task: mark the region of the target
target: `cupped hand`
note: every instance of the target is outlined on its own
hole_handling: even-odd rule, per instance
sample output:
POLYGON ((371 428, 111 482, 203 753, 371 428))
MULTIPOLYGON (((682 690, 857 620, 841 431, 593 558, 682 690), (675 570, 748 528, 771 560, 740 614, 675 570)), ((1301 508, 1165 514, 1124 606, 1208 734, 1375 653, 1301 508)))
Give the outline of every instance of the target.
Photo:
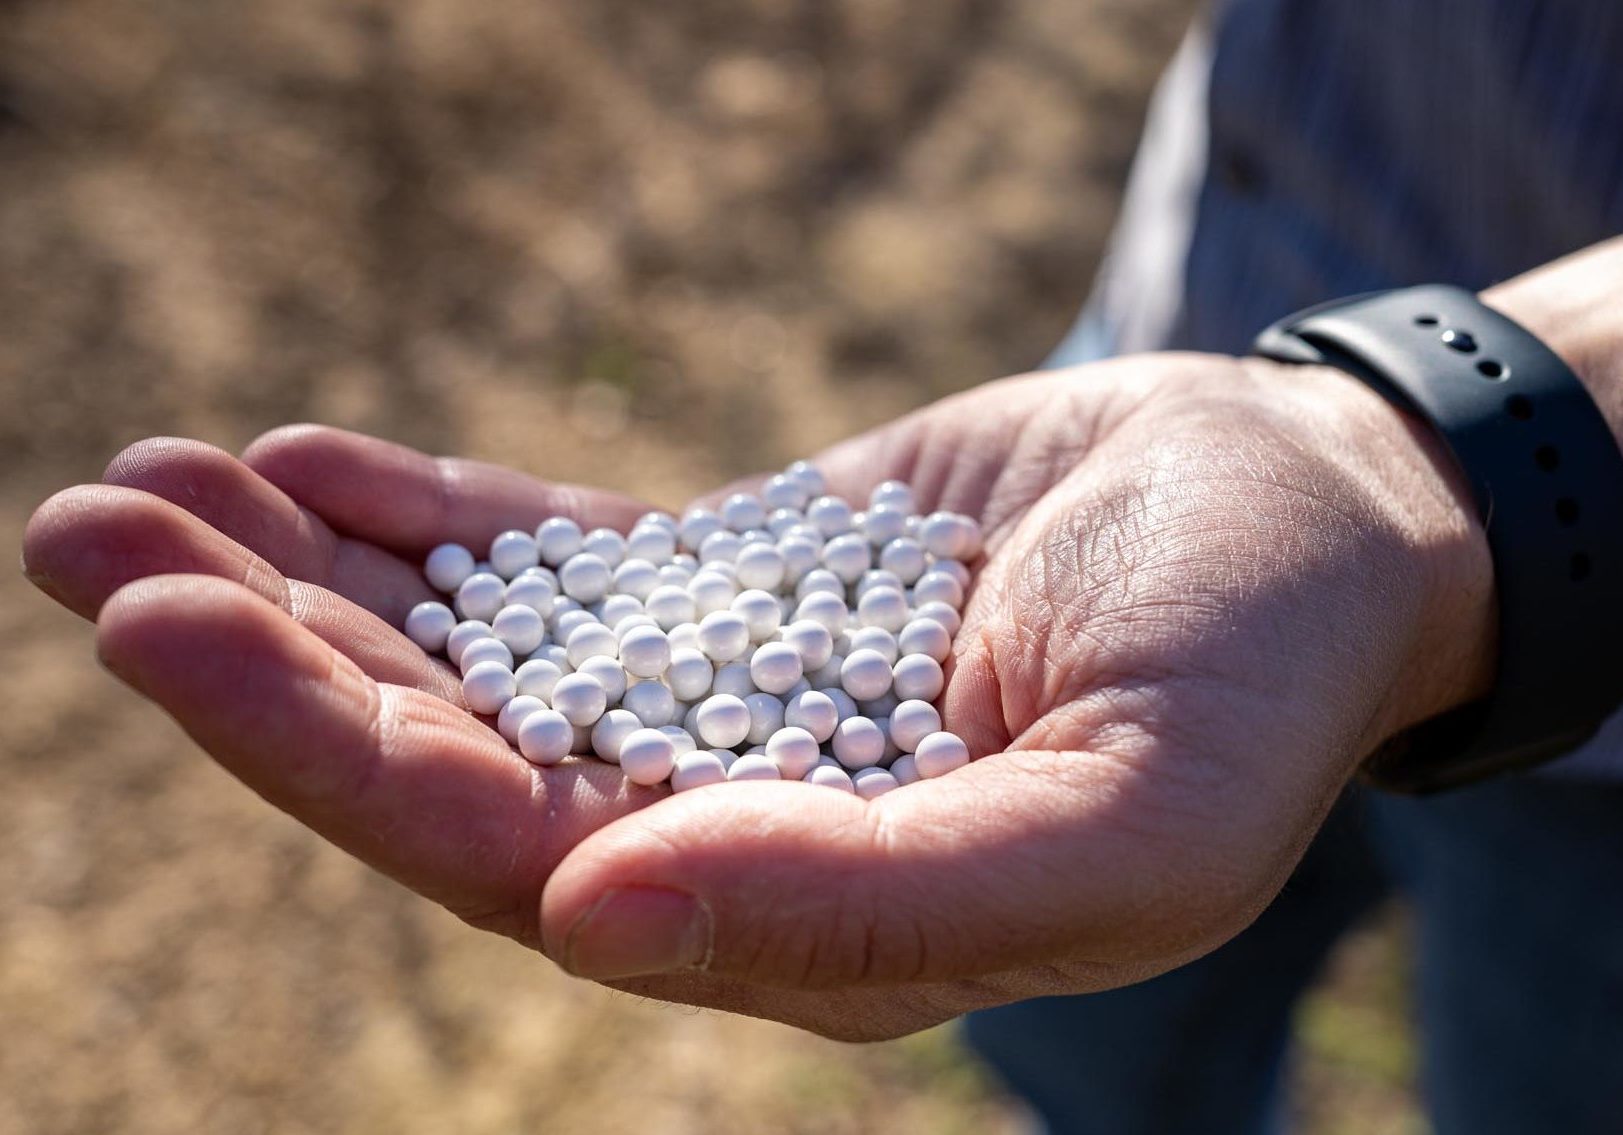
POLYGON ((144 442, 113 462, 105 485, 69 490, 43 505, 28 529, 25 565, 47 592, 98 623, 98 649, 111 670, 162 706, 242 781, 328 838, 473 923, 540 948, 570 971, 653 997, 769 1017, 846 1039, 896 1036, 990 1003, 1121 986, 1194 959, 1242 929, 1275 894, 1363 754, 1395 731, 1480 693, 1492 672, 1492 584, 1485 542, 1445 461, 1419 429, 1358 384, 1327 371, 1194 355, 1160 355, 988 384, 837 447, 818 459, 834 491, 856 498, 887 477, 913 481, 922 503, 978 516, 988 539, 949 671, 943 717, 981 759, 965 770, 869 801, 793 783, 735 783, 672 796, 624 783, 615 767, 584 762, 536 770, 463 709, 453 676, 391 629, 427 591, 414 566, 428 547, 448 538, 471 544, 556 513, 624 528, 645 506, 611 495, 538 483, 488 466, 428 458, 369 438, 309 427, 273 432, 238 460, 196 442, 144 442))

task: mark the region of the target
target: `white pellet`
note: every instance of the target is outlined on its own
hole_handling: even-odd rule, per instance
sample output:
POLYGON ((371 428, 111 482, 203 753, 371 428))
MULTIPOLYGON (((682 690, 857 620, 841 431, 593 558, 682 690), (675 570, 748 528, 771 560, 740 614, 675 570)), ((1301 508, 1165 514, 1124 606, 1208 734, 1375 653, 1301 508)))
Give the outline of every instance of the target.
POLYGON ((871 800, 900 787, 899 783, 891 773, 883 769, 875 768, 864 768, 852 774, 852 781, 856 795, 865 800, 871 800))
POLYGON ((453 611, 441 602, 427 601, 415 605, 407 615, 404 627, 407 637, 427 653, 438 653, 446 649, 448 640, 458 621, 453 611))
POLYGON ((551 700, 553 708, 563 715, 573 726, 590 726, 602 715, 607 707, 606 693, 601 683, 591 675, 574 673, 566 675, 558 680, 554 687, 551 700))
POLYGON ((459 666, 465 677, 475 665, 492 662, 499 664, 510 672, 514 669, 514 657, 512 651, 503 643, 493 637, 477 639, 462 650, 460 658, 459 666))
POLYGON ((769 642, 762 645, 756 650, 749 663, 750 675, 756 687, 767 694, 784 695, 798 681, 803 677, 803 664, 799 652, 790 644, 779 642, 769 642))
POLYGON ((497 729, 501 736, 510 743, 516 743, 519 729, 523 722, 531 713, 544 711, 548 709, 544 701, 537 697, 520 693, 505 704, 497 715, 497 729))
POLYGON ((684 516, 679 526, 678 533, 682 546, 696 553, 700 551, 704 540, 714 533, 724 530, 725 526, 719 516, 711 510, 696 508, 688 511, 684 516))
POLYGON ((606 703, 611 706, 618 704, 626 691, 628 683, 627 675, 617 659, 601 655, 595 655, 588 658, 576 669, 578 673, 591 676, 604 687, 606 703))
POLYGON ((899 703, 891 713, 891 736, 896 745, 905 753, 913 753, 925 737, 940 731, 942 727, 940 714, 934 706, 925 701, 910 700, 899 703))
POLYGON ((674 528, 668 530, 665 526, 640 523, 627 537, 625 552, 627 562, 645 562, 657 571, 658 567, 668 563, 676 553, 677 537, 674 528))
POLYGON ((569 558, 558 570, 560 584, 564 593, 582 604, 597 603, 607 595, 612 582, 612 567, 602 556, 584 551, 569 558))
POLYGON ((645 724, 633 713, 624 709, 609 709, 593 725, 591 731, 591 744, 593 752, 601 759, 611 763, 620 763, 622 747, 626 739, 634 733, 645 728, 645 724))
POLYGON ((898 645, 902 655, 924 655, 943 663, 951 653, 952 636, 941 623, 933 619, 915 617, 906 624, 898 636, 898 645))
POLYGON ((711 685, 711 693, 719 695, 730 695, 741 699, 758 692, 748 663, 740 661, 726 664, 714 669, 711 685))
POLYGON ((720 515, 724 525, 736 532, 744 532, 752 529, 765 527, 767 511, 761 499, 751 494, 737 493, 726 498, 720 509, 720 515))
POLYGON ((932 778, 942 776, 962 768, 970 762, 969 752, 964 742, 954 734, 947 732, 936 732, 927 736, 920 741, 913 754, 917 770, 923 778, 932 778))
POLYGON ((543 617, 533 607, 515 604, 504 607, 495 616, 491 623, 494 636, 508 646, 515 656, 528 656, 545 642, 546 629, 543 617))
POLYGON ((632 597, 645 602, 660 585, 660 569, 652 563, 643 559, 628 559, 613 570, 610 583, 616 595, 632 597))
POLYGON ((898 699, 932 702, 939 697, 944 688, 944 675, 941 665, 928 655, 916 654, 906 656, 899 660, 893 668, 893 689, 898 699))
POLYGON ((917 507, 915 495, 911 486, 901 480, 887 480, 877 485, 871 490, 869 500, 870 508, 883 505, 893 507, 905 515, 914 513, 917 507))
POLYGON ((822 688, 821 692, 835 704, 839 722, 843 722, 852 718, 860 716, 860 711, 856 701, 842 689, 836 687, 822 688))
POLYGON ((904 786, 914 783, 922 779, 916 765, 916 758, 910 753, 904 753, 893 761, 888 770, 900 786, 904 786))
POLYGON ((767 693, 754 693, 743 698, 750 715, 750 728, 745 740, 752 744, 765 744, 773 734, 782 729, 785 723, 785 705, 778 697, 767 693))
POLYGON ((771 592, 780 586, 785 576, 786 566, 784 554, 774 543, 752 543, 741 549, 735 562, 739 582, 742 586, 771 592))
POLYGON ((900 700, 895 696, 894 692, 888 692, 880 697, 859 702, 859 707, 862 716, 874 719, 885 718, 898 706, 900 700))
POLYGON ((930 554, 939 558, 956 559, 966 540, 965 531, 953 514, 943 511, 938 511, 924 518, 919 529, 919 540, 930 554))
POLYGON ((783 581, 798 584, 807 574, 817 567, 820 559, 820 545, 803 538, 792 536, 787 536, 779 541, 778 550, 784 565, 783 581))
POLYGON ((699 559, 704 563, 722 562, 733 563, 744 546, 743 536, 725 529, 721 529, 712 533, 705 538, 699 549, 699 559))
POLYGON ((665 675, 675 698, 690 702, 698 700, 710 693, 714 677, 714 669, 710 660, 701 652, 695 649, 686 648, 671 650, 669 665, 665 675))
POLYGON ((661 510, 654 510, 640 516, 633 527, 637 529, 647 527, 656 527, 664 530, 674 535, 678 531, 679 525, 677 518, 671 513, 661 510))
POLYGON ((804 460, 797 460, 786 469, 784 475, 794 480, 801 485, 808 497, 821 496, 826 490, 826 482, 820 470, 811 462, 804 460))
POLYGON ((833 638, 828 628, 817 621, 808 619, 794 621, 782 629, 781 641, 795 649, 800 656, 803 672, 813 672, 827 663, 833 653, 833 638))
POLYGON ((594 614, 584 609, 574 609, 555 614, 551 624, 554 639, 561 644, 567 643, 569 637, 580 626, 601 625, 594 614))
POLYGON ((883 627, 861 627, 849 632, 845 644, 847 654, 859 650, 873 650, 885 657, 889 664, 894 665, 901 656, 897 637, 883 627))
POLYGON ((556 568, 582 550, 583 534, 578 524, 566 517, 554 517, 543 522, 535 532, 541 560, 550 567, 556 568))
POLYGON ((567 652, 564 647, 555 643, 549 643, 544 645, 532 655, 529 661, 547 661, 557 668, 560 674, 568 674, 574 671, 573 665, 568 661, 567 652))
POLYGON ((671 664, 672 652, 668 636, 657 627, 638 627, 620 637, 618 655, 627 673, 639 678, 654 679, 664 674, 671 664))
POLYGON ((627 621, 634 618, 643 620, 652 625, 657 625, 654 620, 646 616, 642 602, 631 594, 610 594, 599 606, 598 617, 601 622, 615 631, 617 637, 621 635, 627 621))
POLYGON ((658 784, 670 777, 676 766, 677 752, 671 738, 657 729, 636 729, 625 737, 620 747, 620 765, 627 778, 637 784, 647 786, 658 784))
POLYGON ((574 739, 574 727, 561 714, 553 710, 541 710, 526 716, 517 733, 517 743, 521 754, 532 763, 543 766, 555 765, 571 753, 574 739))
POLYGON ((570 631, 564 641, 570 664, 578 670, 587 659, 599 656, 617 658, 619 650, 619 640, 611 629, 595 621, 578 626, 570 631))
POLYGON ((808 503, 805 510, 808 521, 826 537, 833 537, 849 532, 853 522, 853 511, 849 503, 840 498, 829 496, 820 496, 808 503))
POLYGON ((832 653, 828 661, 823 666, 808 674, 809 684, 815 689, 827 691, 830 687, 837 688, 840 683, 840 670, 843 665, 845 656, 838 653, 832 653))
POLYGON ((840 686, 852 697, 860 701, 875 699, 888 692, 891 688, 893 677, 891 666, 880 652, 869 649, 855 651, 846 657, 840 669, 840 686))
POLYGON ((849 613, 843 596, 821 591, 815 591, 805 596, 797 606, 794 622, 809 619, 822 625, 834 636, 844 632, 849 620, 849 613))
POLYGON ((915 604, 921 605, 928 602, 937 601, 945 603, 956 610, 962 609, 964 597, 964 589, 951 574, 932 568, 921 576, 913 586, 913 597, 915 604))
POLYGON ((861 528, 864 537, 872 546, 881 548, 892 540, 899 538, 905 534, 907 513, 892 505, 880 504, 872 507, 863 514, 861 528))
MULTIPOLYGON (((902 591, 886 587, 875 587, 864 594, 859 600, 857 610, 857 621, 861 626, 881 628, 894 634, 900 631, 909 621, 910 607, 907 597, 902 591)), ((950 577, 940 577, 950 583, 950 577)))
POLYGON ((527 569, 539 565, 539 548, 536 540, 528 531, 510 530, 501 533, 492 540, 488 559, 495 573, 505 579, 511 580, 527 569))
POLYGON ((747 755, 737 759, 727 771, 727 780, 732 781, 769 780, 781 780, 781 775, 777 765, 765 755, 747 755))
POLYGON ((516 694, 516 684, 514 675, 510 668, 494 661, 479 662, 467 672, 463 679, 463 693, 468 706, 476 713, 489 715, 498 713, 516 694))
POLYGON ((749 626, 742 617, 730 611, 713 611, 702 618, 699 623, 699 647, 713 661, 725 663, 738 658, 744 654, 750 643, 749 626))
POLYGON ((432 549, 425 562, 424 574, 430 584, 438 591, 449 594, 455 592, 465 580, 475 572, 476 562, 472 552, 459 544, 447 543, 432 549))
POLYGON ((864 536, 853 533, 834 537, 822 548, 821 559, 823 566, 847 585, 854 584, 872 565, 872 554, 870 546, 864 536))
POLYGON ((801 729, 811 736, 820 744, 830 740, 839 721, 839 709, 828 695, 818 691, 807 691, 796 696, 785 705, 783 719, 785 726, 801 729))
POLYGON ((724 575, 703 569, 688 584, 687 590, 695 606, 695 615, 691 622, 716 612, 728 610, 738 591, 736 584, 724 575))
POLYGON ((933 619, 944 627, 950 636, 956 636, 961 626, 961 618, 957 611, 948 605, 938 601, 930 601, 916 606, 913 619, 933 619))
POLYGON ((696 751, 677 758, 670 780, 672 790, 678 793, 725 782, 727 778, 727 765, 710 751, 696 751))
POLYGON ((881 568, 867 570, 854 586, 854 594, 858 602, 870 591, 876 588, 887 587, 903 593, 905 598, 906 586, 895 573, 881 568))
POLYGON ((504 594, 504 606, 528 606, 544 617, 551 615, 558 593, 556 582, 539 574, 524 573, 507 584, 504 594))
POLYGON ((476 572, 466 578, 456 592, 455 606, 462 618, 489 621, 502 609, 505 599, 506 581, 496 574, 487 572, 476 572))
POLYGON ((924 573, 928 565, 928 558, 924 547, 914 538, 905 536, 891 541, 880 550, 879 565, 883 570, 891 571, 905 584, 910 585, 924 573))
POLYGON ((520 666, 515 673, 517 694, 533 696, 549 704, 555 685, 563 675, 563 671, 555 664, 543 658, 533 658, 520 666))
POLYGON ((805 783, 839 790, 849 794, 855 791, 850 775, 836 765, 825 765, 819 764, 802 778, 805 783))
POLYGON ((767 641, 778 631, 782 621, 782 609, 777 597, 765 590, 750 589, 741 592, 733 599, 729 609, 743 619, 747 626, 750 641, 758 643, 767 641))
POLYGON ((583 554, 590 554, 598 556, 612 569, 620 565, 626 557, 627 542, 625 537, 611 528, 601 527, 592 530, 585 535, 582 542, 583 554))
POLYGON ((709 697, 698 706, 695 719, 699 737, 707 747, 730 748, 745 742, 751 723, 750 711, 743 700, 735 696, 722 694, 709 697))
POLYGON ((863 717, 854 717, 841 722, 837 727, 831 741, 835 758, 847 769, 853 770, 877 765, 884 757, 885 741, 883 733, 873 721, 863 717))
POLYGON ((691 732, 683 727, 673 725, 662 727, 658 731, 671 740, 678 756, 697 750, 698 746, 691 732))
POLYGON ((785 473, 775 475, 768 479, 763 486, 761 496, 763 503, 772 510, 785 509, 801 510, 809 499, 806 488, 798 479, 785 473))
POLYGON ((694 598, 685 586, 665 584, 654 589, 645 599, 645 610, 667 632, 680 624, 695 622, 698 616, 694 598))
POLYGON ((635 714, 645 727, 658 728, 674 723, 676 717, 676 701, 670 689, 660 681, 646 680, 630 684, 620 700, 622 708, 635 714))

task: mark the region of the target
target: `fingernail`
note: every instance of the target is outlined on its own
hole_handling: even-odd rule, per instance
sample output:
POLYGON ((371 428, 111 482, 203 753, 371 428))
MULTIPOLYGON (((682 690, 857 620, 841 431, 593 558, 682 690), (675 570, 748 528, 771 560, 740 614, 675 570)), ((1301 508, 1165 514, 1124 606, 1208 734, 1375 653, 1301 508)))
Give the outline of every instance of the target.
POLYGON ((49 596, 56 598, 58 594, 53 581, 49 575, 43 571, 32 567, 24 556, 19 561, 21 569, 26 578, 35 586, 49 596))
POLYGON ((708 964, 714 927, 710 911, 696 897, 670 888, 631 886, 610 890, 573 925, 567 938, 564 967, 577 976, 597 980, 606 980, 700 968, 708 964))

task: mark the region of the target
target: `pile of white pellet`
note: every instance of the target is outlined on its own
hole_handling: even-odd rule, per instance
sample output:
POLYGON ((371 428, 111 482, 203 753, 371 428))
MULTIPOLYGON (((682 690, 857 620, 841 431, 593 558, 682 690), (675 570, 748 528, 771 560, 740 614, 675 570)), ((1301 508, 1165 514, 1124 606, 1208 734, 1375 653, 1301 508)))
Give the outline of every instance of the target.
POLYGON ((679 520, 664 512, 647 513, 626 536, 605 527, 585 533, 569 518, 548 519, 533 532, 514 530, 497 535, 484 562, 456 543, 435 548, 424 566, 428 581, 451 600, 417 604, 404 625, 411 640, 461 669, 466 702, 533 764, 552 765, 573 754, 617 763, 636 784, 670 783, 677 792, 727 780, 795 779, 873 798, 899 786, 952 772, 970 762, 964 741, 943 729, 936 703, 981 535, 973 519, 946 511, 919 516, 911 487, 895 480, 877 486, 864 512, 827 493, 824 478, 802 461, 767 481, 759 495, 734 494, 716 511, 693 507, 679 520))

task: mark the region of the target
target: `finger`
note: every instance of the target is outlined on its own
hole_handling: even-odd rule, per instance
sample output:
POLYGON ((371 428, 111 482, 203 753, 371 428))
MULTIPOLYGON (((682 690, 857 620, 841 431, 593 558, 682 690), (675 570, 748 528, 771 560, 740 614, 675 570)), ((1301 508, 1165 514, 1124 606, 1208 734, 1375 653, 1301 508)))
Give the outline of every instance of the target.
POLYGON ((205 750, 250 788, 339 846, 472 922, 533 942, 538 891, 554 863, 591 829, 659 797, 654 790, 629 788, 616 767, 582 764, 535 770, 481 723, 435 697, 371 680, 340 653, 245 587, 208 576, 166 576, 143 579, 120 590, 104 605, 97 644, 108 668, 170 713, 205 750))
POLYGON ((787 784, 725 785, 681 795, 592 835, 563 861, 543 894, 542 925, 548 952, 574 973, 603 980, 694 970, 772 987, 807 989, 950 982, 1017 967, 1069 963, 1144 975, 1147 960, 1181 961, 1239 930, 1235 909, 1254 913, 1267 896, 1237 896, 1219 826, 1191 818, 1201 799, 1136 776, 1133 762, 1100 754, 1028 752, 993 756, 951 776, 910 786, 869 803, 852 796, 787 784))
POLYGON ((287 580, 269 563, 186 510, 150 494, 121 486, 72 487, 47 500, 31 518, 24 536, 24 566, 31 578, 47 580, 50 595, 82 617, 95 619, 110 595, 130 582, 148 576, 181 573, 212 576, 234 581, 279 607, 318 636, 337 647, 375 679, 419 688, 461 705, 460 684, 445 666, 436 664, 402 634, 370 612, 314 584, 287 580))
POLYGON ((285 577, 318 584, 356 602, 398 627, 413 604, 436 597, 424 580, 419 567, 369 543, 340 537, 322 520, 226 451, 202 442, 176 438, 154 438, 129 446, 108 465, 103 482, 138 489, 178 505, 268 562, 285 577))
POLYGON ((606 526, 626 530, 649 506, 617 493, 543 481, 497 466, 469 460, 431 457, 416 450, 355 433, 319 426, 293 426, 272 431, 254 442, 243 455, 244 462, 340 532, 415 558, 441 542, 457 542, 480 551, 501 531, 512 528, 533 528, 546 518, 566 515, 586 527, 606 526))

